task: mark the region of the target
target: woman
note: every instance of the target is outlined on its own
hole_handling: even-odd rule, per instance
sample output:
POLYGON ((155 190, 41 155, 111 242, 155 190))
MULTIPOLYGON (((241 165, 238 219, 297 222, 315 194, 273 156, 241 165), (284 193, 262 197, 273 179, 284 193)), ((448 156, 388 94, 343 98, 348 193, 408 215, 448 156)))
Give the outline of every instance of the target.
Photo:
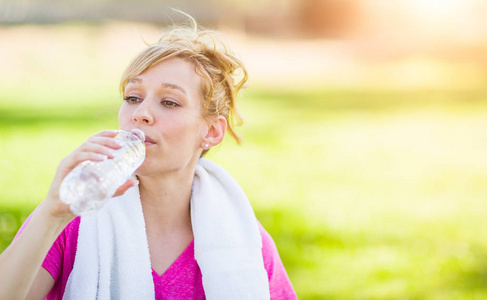
POLYGON ((59 186, 64 177, 79 163, 86 160, 98 161, 113 157, 112 151, 121 148, 113 138, 117 132, 105 130, 91 137, 60 163, 46 198, 24 224, 15 240, 0 256, 0 299, 92 299, 155 299, 295 299, 296 297, 271 237, 257 222, 245 196, 233 179, 219 166, 201 157, 210 149, 221 142, 227 131, 239 142, 234 126, 240 121, 235 102, 238 92, 247 80, 246 69, 210 31, 198 29, 193 19, 194 28, 177 27, 136 56, 123 74, 120 86, 124 101, 119 112, 119 125, 122 130, 141 129, 146 135, 146 159, 136 173, 136 179, 127 180, 117 191, 114 198, 95 215, 81 218, 74 216, 66 205, 59 200, 59 186))

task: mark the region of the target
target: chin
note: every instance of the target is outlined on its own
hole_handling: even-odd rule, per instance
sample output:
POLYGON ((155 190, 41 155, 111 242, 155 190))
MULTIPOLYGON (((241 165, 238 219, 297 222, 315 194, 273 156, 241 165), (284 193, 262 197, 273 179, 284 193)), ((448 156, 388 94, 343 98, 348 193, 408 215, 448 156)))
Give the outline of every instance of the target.
POLYGON ((186 172, 189 168, 193 168, 199 158, 191 157, 186 157, 185 159, 177 156, 166 156, 165 159, 161 159, 159 155, 158 157, 152 156, 146 156, 145 160, 141 166, 135 171, 135 175, 140 176, 154 176, 172 173, 176 172, 177 173, 181 171, 186 172))
POLYGON ((135 175, 140 176, 144 176, 148 177, 155 176, 170 172, 176 170, 177 168, 173 166, 162 165, 160 161, 153 161, 145 159, 147 160, 135 171, 135 175))
POLYGON ((154 165, 150 160, 148 160, 146 156, 146 159, 139 168, 135 171, 135 175, 140 176, 148 176, 153 175, 154 172, 155 174, 154 165))

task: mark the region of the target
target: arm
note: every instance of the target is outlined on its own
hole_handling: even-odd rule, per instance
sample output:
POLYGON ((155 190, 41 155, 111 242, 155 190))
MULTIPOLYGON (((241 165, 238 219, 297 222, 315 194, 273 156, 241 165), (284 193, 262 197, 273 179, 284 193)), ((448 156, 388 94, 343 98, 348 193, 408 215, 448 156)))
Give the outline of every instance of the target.
POLYGON ((29 223, 24 230, 0 256, 0 281, 2 284, 0 287, 0 299, 24 299, 30 289, 36 278, 39 278, 39 283, 43 282, 45 293, 45 297, 54 284, 54 280, 50 274, 45 270, 40 267, 52 244, 67 223, 64 223, 62 219, 56 219, 49 216, 47 206, 43 205, 33 215, 29 223))
MULTIPOLYGON (((102 161, 106 155, 111 159, 110 148, 119 150, 120 146, 112 139, 117 133, 112 131, 104 131, 90 138, 60 163, 46 198, 42 205, 34 212, 29 222, 22 232, 0 256, 0 299, 23 299, 27 297, 31 299, 43 299, 49 292, 54 284, 54 278, 41 266, 51 246, 67 224, 75 217, 69 210, 69 206, 61 202, 59 198, 59 187, 63 179, 76 165, 85 160, 102 161)), ((119 188, 116 194, 121 194, 136 183, 132 178, 119 188)))

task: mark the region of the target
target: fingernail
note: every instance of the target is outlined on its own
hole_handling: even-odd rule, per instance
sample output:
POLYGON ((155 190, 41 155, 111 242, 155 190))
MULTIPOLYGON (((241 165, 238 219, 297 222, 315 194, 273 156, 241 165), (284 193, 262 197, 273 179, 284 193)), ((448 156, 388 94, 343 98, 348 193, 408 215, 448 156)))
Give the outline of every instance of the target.
POLYGON ((99 154, 98 153, 98 157, 102 160, 107 160, 108 158, 108 156, 107 155, 99 154))

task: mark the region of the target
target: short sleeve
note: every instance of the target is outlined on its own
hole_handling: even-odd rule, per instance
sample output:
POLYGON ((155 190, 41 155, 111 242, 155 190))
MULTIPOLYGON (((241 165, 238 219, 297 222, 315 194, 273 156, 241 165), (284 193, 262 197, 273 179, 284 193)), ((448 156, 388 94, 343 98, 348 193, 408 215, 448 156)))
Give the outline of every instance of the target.
POLYGON ((65 247, 66 240, 65 231, 63 231, 58 237, 48 252, 41 266, 48 271, 57 283, 62 269, 63 255, 65 247))
POLYGON ((263 254, 264 266, 268 274, 271 300, 288 300, 297 299, 296 295, 280 257, 276 246, 272 238, 266 230, 259 224, 263 245, 262 252, 263 254))

